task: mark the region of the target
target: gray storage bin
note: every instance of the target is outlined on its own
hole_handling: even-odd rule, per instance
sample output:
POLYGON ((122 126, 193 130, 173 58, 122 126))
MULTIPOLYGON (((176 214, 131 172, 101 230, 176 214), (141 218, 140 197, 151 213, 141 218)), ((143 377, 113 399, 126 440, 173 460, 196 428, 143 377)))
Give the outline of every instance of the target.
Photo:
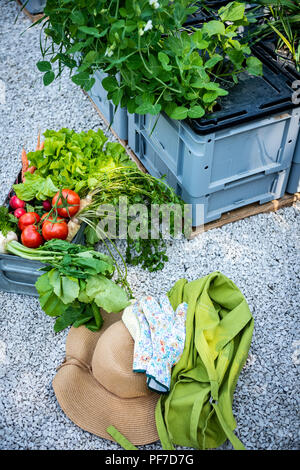
MULTIPOLYGON (((291 62, 281 58, 276 54, 274 41, 270 40, 271 41, 264 41, 257 44, 253 49, 260 59, 264 56, 268 63, 277 69, 288 78, 290 84, 297 83, 300 79, 300 72, 296 70, 296 69, 291 62)), ((289 193, 293 194, 300 191, 300 126, 299 124, 297 142, 296 142, 293 159, 286 191, 289 193)), ((295 88, 291 87, 291 92, 296 92, 297 86, 295 88)))
POLYGON ((46 4, 47 0, 20 0, 23 5, 27 10, 29 13, 33 14, 42 13, 46 4))
POLYGON ((300 120, 299 122, 298 133, 298 137, 296 142, 291 168, 289 177, 286 191, 289 193, 293 194, 297 192, 300 192, 300 120))
POLYGON ((287 187, 287 192, 291 194, 295 193, 300 192, 300 163, 295 163, 293 162, 291 167, 290 174, 287 187))
POLYGON ((128 140, 128 120, 127 109, 119 107, 116 108, 112 101, 107 99, 107 91, 103 88, 102 84, 102 80, 108 75, 101 71, 96 71, 94 75, 95 80, 96 80, 92 88, 88 93, 88 94, 92 100, 99 109, 108 123, 120 139, 124 140, 128 140))
POLYGON ((299 112, 298 108, 286 112, 235 126, 208 134, 200 135, 193 131, 186 121, 177 121, 171 119, 163 113, 158 117, 149 115, 129 115, 129 127, 128 144, 152 176, 160 177, 166 174, 166 182, 176 190, 177 194, 181 195, 184 201, 193 205, 193 227, 217 219, 225 212, 255 202, 263 203, 282 196, 286 189, 287 181, 298 133, 299 112), (204 204, 204 208, 196 209, 197 204, 204 204), (205 215, 202 221, 202 209, 205 215))
MULTIPOLYGON (((300 132, 298 132, 298 138, 296 144, 292 163, 291 167, 290 174, 287 186, 287 192, 293 194, 297 192, 300 192, 300 132)), ((300 125, 299 128, 300 130, 300 125)))
MULTIPOLYGON (((25 259, 11 254, 6 254, 0 253, 0 290, 17 294, 23 294, 35 296, 39 296, 34 285, 39 276, 43 274, 43 271, 39 271, 39 269, 46 265, 39 262, 25 259)), ((84 235, 85 225, 83 224, 71 243, 84 244, 84 235)))

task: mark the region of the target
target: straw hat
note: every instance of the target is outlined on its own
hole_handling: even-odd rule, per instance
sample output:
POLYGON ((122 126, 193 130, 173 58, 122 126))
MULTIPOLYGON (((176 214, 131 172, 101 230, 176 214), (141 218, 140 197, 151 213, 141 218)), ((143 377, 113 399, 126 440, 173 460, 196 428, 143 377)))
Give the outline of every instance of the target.
POLYGON ((66 343, 66 359, 59 369, 53 381, 53 388, 60 406, 67 416, 76 424, 83 429, 106 439, 112 440, 111 436, 106 432, 108 426, 113 425, 128 439, 135 445, 141 445, 153 442, 159 439, 155 422, 155 407, 160 395, 147 389, 145 374, 133 373, 132 368, 134 341, 121 319, 121 314, 103 314, 104 324, 99 332, 92 332, 84 326, 77 328, 72 327, 69 332, 66 343))

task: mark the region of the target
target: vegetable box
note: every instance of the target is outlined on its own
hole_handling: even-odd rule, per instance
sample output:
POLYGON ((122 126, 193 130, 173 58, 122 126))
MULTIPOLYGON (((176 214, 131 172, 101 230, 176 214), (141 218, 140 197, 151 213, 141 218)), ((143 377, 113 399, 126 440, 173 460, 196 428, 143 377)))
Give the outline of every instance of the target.
MULTIPOLYGON (((266 59, 283 73, 287 76, 291 83, 295 83, 296 85, 295 91, 300 88, 300 73, 296 69, 290 62, 278 57, 271 43, 263 42, 258 44, 255 48, 256 54, 266 58, 266 59), (296 83, 298 80, 298 84, 296 83)), ((300 134, 299 130, 300 126, 300 122, 299 121, 298 136, 296 143, 288 182, 286 191, 292 194, 300 191, 300 134)), ((297 94, 299 100, 299 91, 297 94)))
POLYGON ((46 0, 20 0, 20 1, 30 14, 33 14, 42 13, 46 4, 46 0))
POLYGON ((294 106, 291 100, 292 90, 289 80, 277 69, 264 62, 264 77, 243 76, 240 81, 227 96, 222 98, 219 108, 213 114, 200 119, 180 121, 172 120, 163 113, 158 116, 129 114, 129 135, 128 144, 152 176, 160 177, 166 174, 166 181, 185 202, 192 205, 193 226, 197 226, 220 218, 223 213, 255 202, 263 203, 283 196, 286 189, 298 132, 300 107, 294 106))
MULTIPOLYGON (((8 292, 38 296, 35 286, 35 283, 40 275, 44 273, 38 270, 44 266, 42 263, 21 258, 12 254, 0 253, 0 290, 8 292)), ((71 243, 84 244, 85 241, 84 236, 85 225, 83 224, 71 243)), ((4 205, 8 206, 10 194, 6 198, 4 205)), ((20 180, 19 176, 16 183, 20 180)))
POLYGON ((107 91, 103 87, 101 81, 107 76, 104 72, 100 71, 96 71, 94 75, 95 82, 92 88, 88 93, 89 96, 101 113, 102 113, 108 124, 111 124, 111 128, 113 129, 120 139, 124 140, 128 140, 128 123, 127 108, 116 108, 112 101, 107 99, 107 91))

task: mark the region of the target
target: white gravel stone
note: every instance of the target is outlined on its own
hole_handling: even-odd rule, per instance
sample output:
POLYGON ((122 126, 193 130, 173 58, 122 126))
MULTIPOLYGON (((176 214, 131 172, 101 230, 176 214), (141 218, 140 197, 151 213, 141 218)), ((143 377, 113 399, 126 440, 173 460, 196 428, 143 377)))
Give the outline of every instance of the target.
MULTIPOLYGON (((298 391, 300 359, 299 304, 299 219, 300 204, 274 213, 258 215, 205 233, 191 241, 178 240, 168 246, 169 261, 161 272, 150 273, 136 267, 129 267, 129 281, 137 297, 149 293, 156 295, 166 291, 181 277, 192 280, 218 270, 233 280, 245 295, 255 319, 255 327, 249 358, 241 373, 234 396, 233 409, 237 424, 237 434, 247 449, 292 450, 299 449, 299 395, 298 391)), ((43 313, 36 298, 0 292, 0 449, 92 449, 119 449, 118 445, 82 430, 68 419, 58 405, 51 384, 57 367, 63 360, 67 330, 55 335, 53 331, 53 320, 43 313)), ((105 127, 87 97, 64 75, 61 80, 46 88, 42 84, 42 79, 34 64, 40 59, 38 28, 33 28, 20 35, 31 23, 22 13, 14 24, 19 8, 15 2, 1 0, 0 7, 0 79, 6 83, 6 103, 0 105, 1 152, 0 157, 0 202, 3 202, 20 168, 21 149, 23 145, 28 151, 35 148, 38 130, 72 128, 77 131, 103 128, 110 140, 116 140, 105 127)), ((160 442, 143 447, 148 450, 161 448, 160 442)), ((219 449, 231 449, 230 443, 226 443, 219 449)))

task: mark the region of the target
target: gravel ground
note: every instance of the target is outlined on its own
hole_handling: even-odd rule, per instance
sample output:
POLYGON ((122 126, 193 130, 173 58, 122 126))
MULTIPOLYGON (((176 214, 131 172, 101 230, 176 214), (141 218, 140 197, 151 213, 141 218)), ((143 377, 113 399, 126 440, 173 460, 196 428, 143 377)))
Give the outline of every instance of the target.
MULTIPOLYGON (((192 241, 178 240, 168 247, 169 262, 161 272, 152 274, 137 268, 129 268, 129 281, 137 297, 149 293, 156 295, 167 290, 181 277, 194 280, 218 269, 235 282, 245 295, 255 319, 255 330, 248 360, 241 373, 236 389, 233 408, 237 423, 237 434, 247 449, 282 450, 299 450, 299 375, 300 353, 299 316, 299 205, 273 213, 259 215, 205 233, 192 241)), ((66 417, 58 405, 51 384, 57 368, 63 358, 67 331, 57 334, 53 334, 53 320, 43 313, 36 298, 0 292, 0 449, 119 449, 117 445, 81 430, 66 417)), ((0 6, 0 78, 6 85, 6 104, 0 104, 0 122, 2 149, 0 157, 0 202, 2 203, 20 167, 20 156, 22 145, 27 149, 35 148, 38 129, 70 127, 80 131, 103 126, 90 102, 67 77, 47 88, 42 87, 41 77, 35 66, 39 57, 39 31, 35 27, 20 35, 31 23, 22 13, 14 24, 19 7, 13 2, 2 0, 0 6)), ((160 443, 143 447, 146 449, 161 449, 160 443)), ((227 442, 220 449, 232 449, 227 442)), ((110 140, 115 140, 110 132, 106 132, 110 140)))

